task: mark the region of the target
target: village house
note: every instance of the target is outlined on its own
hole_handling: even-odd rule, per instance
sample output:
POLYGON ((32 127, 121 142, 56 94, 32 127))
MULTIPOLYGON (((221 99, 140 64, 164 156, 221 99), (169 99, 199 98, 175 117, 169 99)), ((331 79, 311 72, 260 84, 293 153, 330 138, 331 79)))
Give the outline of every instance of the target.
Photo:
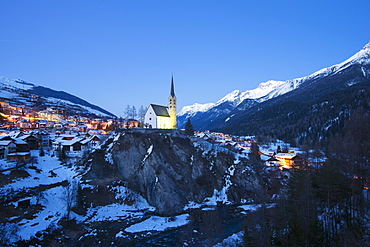
POLYGON ((17 160, 22 159, 20 160, 29 159, 31 156, 30 152, 16 152, 14 153, 9 153, 7 157, 8 159, 13 160, 17 160))
POLYGON ((45 148, 50 146, 50 134, 48 132, 44 131, 37 131, 36 135, 38 139, 39 143, 39 146, 45 148))
POLYGON ((279 165, 279 160, 277 159, 273 156, 269 158, 265 161, 266 166, 271 167, 278 167, 279 169, 280 163, 279 165))
POLYGON ((279 163, 282 168, 285 168, 290 169, 295 165, 301 165, 302 163, 303 162, 301 157, 295 153, 279 153, 275 156, 279 161, 279 163))
POLYGON ((36 121, 38 124, 38 128, 41 129, 49 129, 53 128, 55 123, 51 121, 43 120, 40 120, 36 121))
POLYGON ((71 135, 64 135, 55 139, 53 143, 53 149, 56 151, 63 151, 67 157, 77 157, 82 156, 83 153, 90 150, 91 148, 91 144, 90 146, 91 139, 89 138, 71 135))
POLYGON ((20 157, 25 158, 29 158, 30 156, 30 150, 27 143, 19 138, 13 138, 10 136, 2 136, 0 140, 0 157, 5 158, 12 159, 16 159, 20 157))
POLYGON ((16 152, 16 145, 14 140, 4 140, 0 139, 0 158, 7 158, 8 154, 16 152))
POLYGON ((16 127, 18 127, 22 129, 31 129, 32 127, 31 123, 27 121, 22 119, 18 119, 18 121, 16 123, 16 127))
POLYGON ((140 126, 140 122, 134 119, 128 119, 124 121, 120 127, 123 128, 138 128, 140 126))
POLYGON ((14 138, 16 146, 16 152, 29 152, 30 150, 28 143, 20 138, 14 138))
POLYGON ((106 136, 98 135, 94 135, 90 137, 91 142, 89 143, 91 143, 91 147, 94 147, 92 148, 100 146, 107 137, 106 136))
POLYGON ((57 113, 54 110, 50 109, 46 109, 48 110, 39 111, 39 113, 38 113, 40 118, 43 119, 50 121, 51 121, 55 122, 63 119, 62 115, 57 113))
POLYGON ((28 144, 29 149, 33 150, 37 150, 39 146, 39 141, 37 137, 38 136, 36 136, 32 134, 25 134, 19 137, 19 138, 24 141, 28 144))

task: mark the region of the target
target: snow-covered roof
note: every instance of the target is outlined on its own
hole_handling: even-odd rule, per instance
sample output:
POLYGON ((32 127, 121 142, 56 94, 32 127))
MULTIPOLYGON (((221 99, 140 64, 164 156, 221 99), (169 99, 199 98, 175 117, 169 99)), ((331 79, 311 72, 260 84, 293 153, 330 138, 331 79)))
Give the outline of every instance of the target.
POLYGON ((62 146, 71 146, 80 141, 79 139, 74 139, 72 140, 61 140, 60 142, 62 146))
POLYGON ((34 137, 35 138, 34 134, 30 133, 31 134, 26 134, 19 137, 19 139, 24 140, 25 140, 30 137, 34 137))
POLYGON ((30 152, 17 152, 13 153, 9 153, 8 156, 19 156, 17 155, 21 156, 30 155, 30 152))
POLYGON ((14 141, 10 140, 0 140, 0 146, 7 146, 14 141))
POLYGON ((13 138, 17 138, 21 136, 22 132, 20 131, 13 131, 9 133, 9 136, 13 138))
POLYGON ((294 158, 297 154, 293 153, 279 153, 274 156, 278 159, 290 159, 294 158))
POLYGON ((16 144, 19 145, 27 145, 27 142, 26 142, 19 138, 14 138, 16 144))
POLYGON ((82 140, 79 142, 83 145, 84 145, 91 141, 92 140, 87 138, 82 140))

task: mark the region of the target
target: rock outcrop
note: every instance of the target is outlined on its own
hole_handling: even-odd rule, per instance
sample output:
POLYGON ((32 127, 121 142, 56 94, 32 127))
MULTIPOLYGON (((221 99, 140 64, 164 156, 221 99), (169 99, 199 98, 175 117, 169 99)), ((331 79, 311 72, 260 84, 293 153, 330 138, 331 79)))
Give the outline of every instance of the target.
MULTIPOLYGON (((163 215, 172 215, 182 212, 189 203, 196 204, 211 202, 232 203, 239 203, 243 200, 252 199, 258 192, 260 184, 252 169, 248 165, 248 159, 236 158, 235 154, 226 149, 202 140, 192 140, 184 136, 166 133, 132 132, 128 131, 119 133, 107 140, 104 146, 91 154, 86 161, 89 168, 83 178, 90 181, 101 191, 114 182, 123 181, 126 187, 141 194, 150 204, 156 208, 156 213, 163 215)), ((112 203, 113 197, 107 195, 104 203, 112 203)), ((105 195, 100 193, 100 197, 105 195)))

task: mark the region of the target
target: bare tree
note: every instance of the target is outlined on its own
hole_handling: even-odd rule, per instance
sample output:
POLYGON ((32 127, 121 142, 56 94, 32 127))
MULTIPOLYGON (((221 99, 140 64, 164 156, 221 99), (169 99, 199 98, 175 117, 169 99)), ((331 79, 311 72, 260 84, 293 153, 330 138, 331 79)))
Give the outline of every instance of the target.
POLYGON ((144 120, 147 109, 148 108, 145 108, 141 105, 139 109, 138 114, 139 120, 142 126, 144 125, 144 120))
POLYGON ((65 202, 67 213, 66 218, 69 219, 70 215, 70 213, 74 205, 75 205, 77 192, 78 185, 78 181, 77 180, 74 180, 70 181, 68 186, 64 187, 63 196, 60 198, 65 202))
POLYGON ((126 119, 130 119, 132 114, 132 112, 131 114, 132 110, 130 106, 131 105, 127 105, 125 111, 124 110, 124 115, 126 119))
POLYGON ((137 115, 136 107, 134 106, 132 106, 131 113, 132 113, 131 117, 132 119, 136 119, 137 115))

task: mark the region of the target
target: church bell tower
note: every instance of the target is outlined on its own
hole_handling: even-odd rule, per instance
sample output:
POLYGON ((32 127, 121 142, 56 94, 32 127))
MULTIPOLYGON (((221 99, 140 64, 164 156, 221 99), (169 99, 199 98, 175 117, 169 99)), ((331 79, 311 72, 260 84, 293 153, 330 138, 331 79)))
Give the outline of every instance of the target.
POLYGON ((168 102, 168 111, 170 118, 170 127, 171 129, 175 129, 177 128, 176 111, 176 98, 174 90, 173 74, 172 76, 171 81, 170 97, 169 95, 168 102))

